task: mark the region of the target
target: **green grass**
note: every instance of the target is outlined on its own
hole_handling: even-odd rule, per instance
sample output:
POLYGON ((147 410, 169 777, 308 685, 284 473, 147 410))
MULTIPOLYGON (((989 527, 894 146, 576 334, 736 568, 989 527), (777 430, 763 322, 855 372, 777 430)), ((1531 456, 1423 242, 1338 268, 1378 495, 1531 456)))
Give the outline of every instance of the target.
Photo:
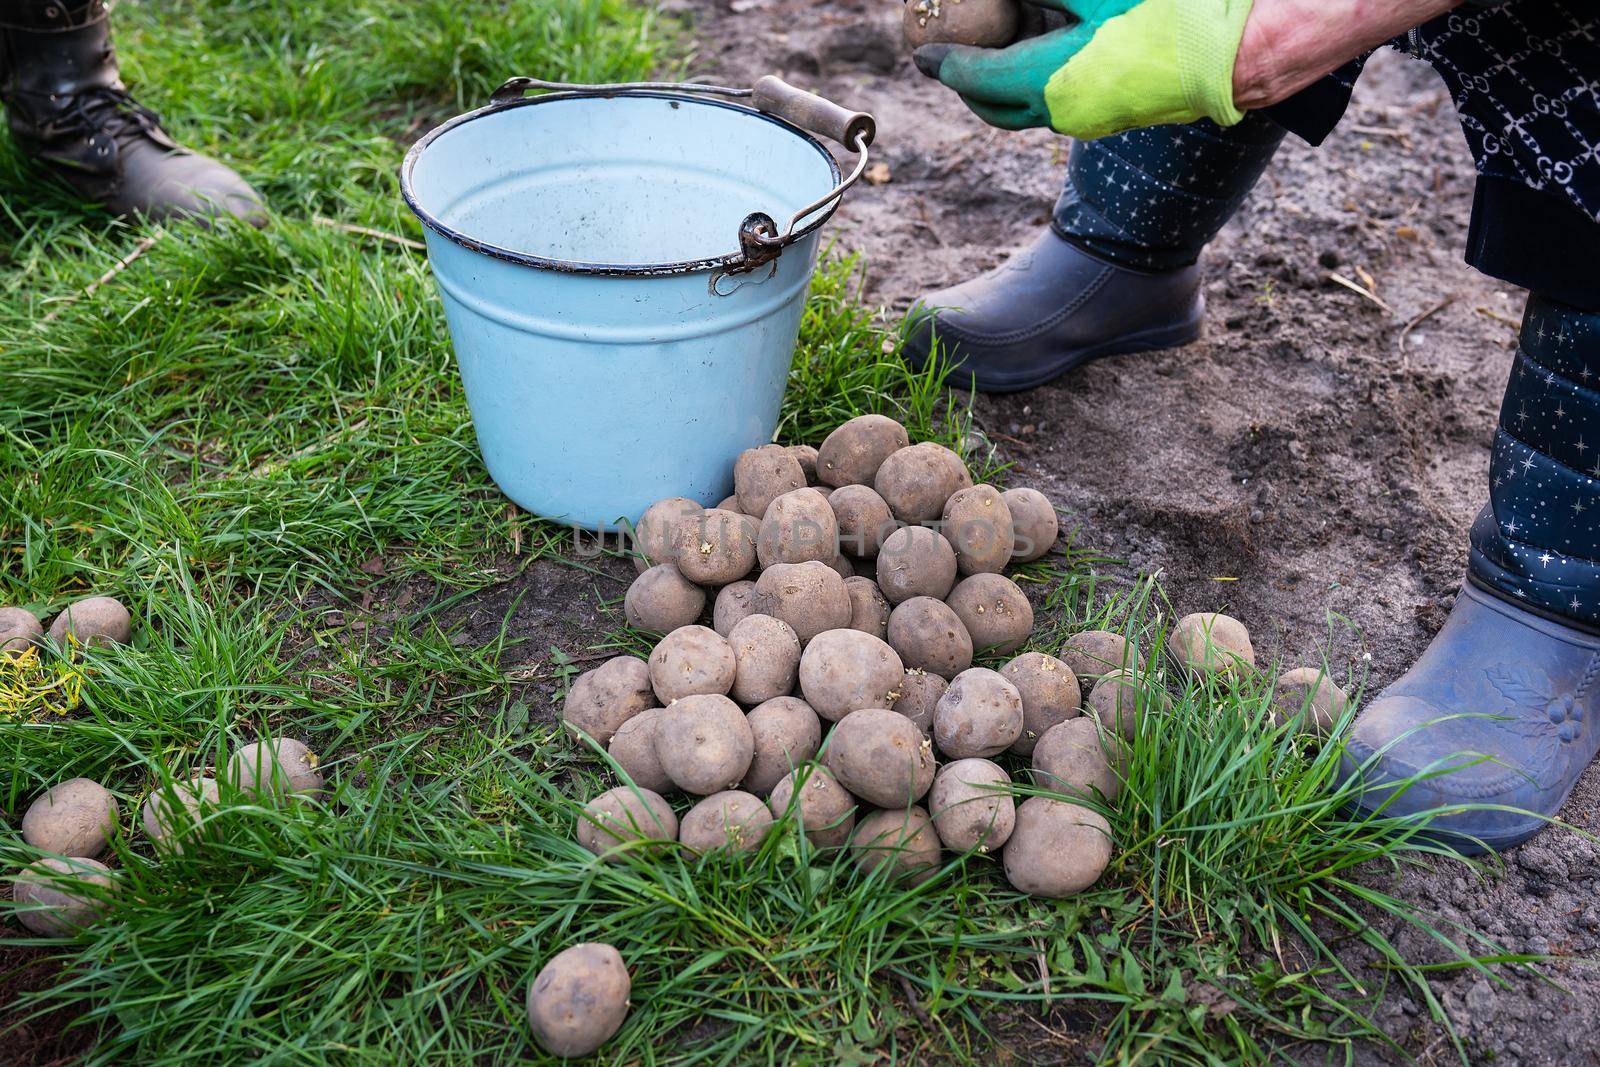
MULTIPOLYGON (((123 5, 116 18, 128 76, 184 139, 230 158, 270 198, 278 217, 266 231, 170 228, 140 260, 90 298, 70 299, 153 231, 109 221, 38 180, 0 137, 0 595, 45 614, 88 590, 119 595, 136 609, 136 641, 77 666, 54 659, 0 665, 0 786, 13 814, 49 783, 78 774, 105 779, 124 800, 117 918, 60 947, 61 981, 21 1007, 72 1006, 98 1038, 96 1062, 492 1063, 534 1057, 519 1007, 527 979, 551 953, 579 939, 614 941, 634 971, 633 1017, 604 1055, 609 1062, 842 1062, 992 1059, 988 1031, 1015 1013, 1081 1006, 1107 1060, 1218 1063, 1266 1060, 1303 1042, 1336 1059, 1375 1034, 1361 1010, 1395 981, 1442 1019, 1424 972, 1399 960, 1371 920, 1412 915, 1356 868, 1413 862, 1430 851, 1386 825, 1346 821, 1334 775, 1337 752, 1268 725, 1262 679, 1173 687, 1174 709, 1134 740, 1125 797, 1110 814, 1120 851, 1100 885, 1069 902, 1030 901, 1010 889, 989 857, 952 857, 937 879, 915 890, 860 877, 847 863, 817 862, 788 824, 748 860, 595 862, 572 842, 573 805, 607 783, 604 768, 527 708, 530 691, 559 694, 591 647, 556 648, 529 679, 526 652, 504 633, 485 644, 459 645, 424 604, 386 630, 319 629, 305 612, 358 603, 372 583, 360 564, 381 554, 387 587, 428 577, 457 597, 504 579, 504 559, 562 558, 562 532, 511 513, 482 470, 425 261, 416 251, 314 222, 316 216, 416 237, 394 181, 403 142, 438 118, 478 103, 508 73, 602 81, 659 71, 680 50, 644 10, 613 0, 522 0, 477 8, 429 1, 230 2, 123 5), (280 811, 229 800, 210 826, 219 839, 185 859, 157 859, 135 829, 138 802, 162 783, 216 766, 235 743, 264 731, 290 732, 327 754, 336 797, 280 811), (1383 968, 1345 971, 1340 942, 1362 942, 1383 968)), ((866 410, 897 414, 914 436, 964 447, 980 477, 1006 474, 937 375, 908 369, 893 332, 855 297, 856 262, 833 259, 811 294, 779 434, 815 443, 838 421, 866 410)), ((1053 652, 1071 630, 1107 624, 1133 635, 1154 665, 1171 611, 1154 585, 1098 581, 1093 548, 1077 544, 1022 573, 1044 606, 1032 646, 1053 652)), ((0 865, 14 869, 31 856, 11 829, 0 832, 0 865)), ((1461 968, 1497 953, 1446 930, 1461 968)), ((638 637, 596 632, 592 647, 638 637)))

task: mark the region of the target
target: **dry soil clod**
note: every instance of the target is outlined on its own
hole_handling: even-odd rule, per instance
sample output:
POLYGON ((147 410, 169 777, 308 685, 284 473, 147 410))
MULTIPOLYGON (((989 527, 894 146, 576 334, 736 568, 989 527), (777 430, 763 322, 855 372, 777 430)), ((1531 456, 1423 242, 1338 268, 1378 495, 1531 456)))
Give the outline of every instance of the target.
POLYGON ((631 980, 621 954, 611 945, 594 942, 571 946, 549 960, 529 984, 526 1005, 530 1027, 540 1044, 551 1054, 565 1058, 585 1057, 596 1051, 620 1029, 628 1014, 631 980))
POLYGON ((110 791, 91 779, 78 777, 57 784, 36 798, 23 817, 21 825, 23 839, 35 848, 64 857, 98 858, 104 851, 120 814, 118 803, 110 791))
POLYGON ((581 674, 572 684, 563 704, 562 719, 570 729, 587 735, 602 747, 608 746, 616 733, 627 721, 656 704, 648 662, 637 657, 624 655, 611 658, 596 668, 581 674))

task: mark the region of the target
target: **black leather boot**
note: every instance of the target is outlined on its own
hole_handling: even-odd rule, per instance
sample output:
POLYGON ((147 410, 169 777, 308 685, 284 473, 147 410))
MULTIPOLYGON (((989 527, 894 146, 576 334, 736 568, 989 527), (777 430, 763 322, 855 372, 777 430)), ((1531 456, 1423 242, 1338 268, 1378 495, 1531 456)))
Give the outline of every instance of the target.
POLYGON ((181 147, 162 129, 158 115, 136 103, 121 81, 111 42, 107 0, 0 0, 0 101, 5 104, 11 133, 25 153, 84 196, 118 215, 139 215, 154 219, 232 215, 261 226, 267 218, 260 197, 232 168, 181 147))

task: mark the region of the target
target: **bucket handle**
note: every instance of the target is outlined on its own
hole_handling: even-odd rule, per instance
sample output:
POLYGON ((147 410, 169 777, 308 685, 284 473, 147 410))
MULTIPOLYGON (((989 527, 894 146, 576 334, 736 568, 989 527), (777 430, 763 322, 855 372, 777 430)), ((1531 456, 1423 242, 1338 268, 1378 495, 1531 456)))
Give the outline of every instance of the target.
POLYGON ((777 117, 818 136, 829 138, 857 155, 855 167, 826 194, 794 213, 781 233, 775 220, 763 211, 752 212, 741 223, 738 233, 742 262, 727 273, 748 272, 774 261, 784 249, 810 232, 802 226, 807 218, 840 201, 846 192, 859 181, 869 162, 869 148, 876 136, 876 120, 868 113, 849 110, 818 95, 796 88, 772 74, 759 79, 751 89, 690 82, 655 82, 580 84, 555 82, 528 77, 511 77, 491 94, 491 105, 506 105, 521 99, 530 88, 585 93, 614 93, 630 91, 669 91, 749 99, 757 110, 777 117))

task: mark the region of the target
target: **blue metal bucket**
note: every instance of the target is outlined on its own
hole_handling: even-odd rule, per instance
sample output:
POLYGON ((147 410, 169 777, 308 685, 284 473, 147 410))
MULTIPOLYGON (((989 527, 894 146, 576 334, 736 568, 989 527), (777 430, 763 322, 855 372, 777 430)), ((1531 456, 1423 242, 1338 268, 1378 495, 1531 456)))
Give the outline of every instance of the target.
MULTIPOLYGON (((772 440, 822 227, 848 185, 828 149, 799 127, 759 109, 683 92, 611 87, 522 98, 528 79, 513 79, 490 106, 458 117, 427 134, 408 152, 401 173, 405 201, 424 223, 429 261, 439 288, 480 448, 489 473, 510 499, 532 513, 591 529, 633 521, 656 499, 683 494, 709 505, 731 492, 731 465, 742 450, 772 440), (774 219, 792 219, 787 234, 774 219)), ((871 131, 855 145, 864 154, 871 131)))

